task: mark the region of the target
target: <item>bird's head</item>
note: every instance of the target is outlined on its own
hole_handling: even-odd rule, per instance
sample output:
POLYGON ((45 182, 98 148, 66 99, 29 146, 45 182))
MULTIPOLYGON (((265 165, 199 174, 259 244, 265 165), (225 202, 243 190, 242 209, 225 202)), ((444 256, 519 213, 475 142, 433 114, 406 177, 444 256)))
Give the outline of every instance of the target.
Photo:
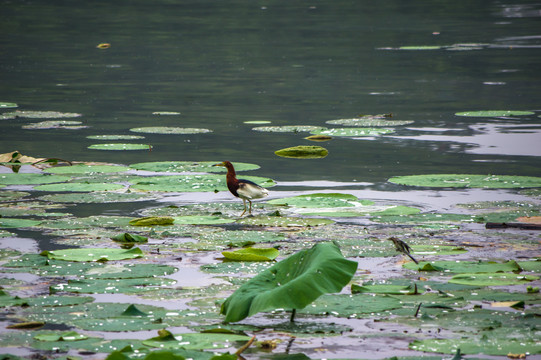
POLYGON ((223 161, 223 162, 212 165, 215 166, 222 166, 227 168, 228 169, 233 168, 233 166, 231 162, 229 161, 223 161))

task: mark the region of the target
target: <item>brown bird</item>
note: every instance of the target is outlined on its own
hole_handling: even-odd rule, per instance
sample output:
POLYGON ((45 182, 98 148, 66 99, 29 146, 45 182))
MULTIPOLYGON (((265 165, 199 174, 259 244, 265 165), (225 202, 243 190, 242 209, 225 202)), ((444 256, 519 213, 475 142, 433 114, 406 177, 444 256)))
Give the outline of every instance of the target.
POLYGON ((416 264, 420 263, 410 254, 411 250, 410 246, 408 244, 401 240, 395 237, 391 237, 387 240, 391 240, 394 244, 397 251, 402 253, 406 255, 412 259, 416 264))
POLYGON ((242 179, 237 179, 235 170, 231 162, 225 160, 224 162, 213 165, 216 166, 222 166, 226 167, 227 171, 226 180, 228 189, 235 197, 239 197, 243 200, 244 208, 244 212, 239 216, 243 216, 247 210, 246 205, 246 201, 250 202, 249 203, 249 215, 252 215, 251 208, 252 208, 252 204, 251 200, 266 197, 268 194, 268 190, 258 185, 251 181, 242 179))

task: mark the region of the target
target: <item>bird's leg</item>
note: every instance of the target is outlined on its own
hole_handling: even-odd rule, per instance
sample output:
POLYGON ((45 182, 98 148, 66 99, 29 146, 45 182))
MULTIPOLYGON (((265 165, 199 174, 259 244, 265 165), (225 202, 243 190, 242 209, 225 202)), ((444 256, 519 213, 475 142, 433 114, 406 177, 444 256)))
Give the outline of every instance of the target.
POLYGON ((249 205, 249 215, 252 216, 252 204, 251 200, 248 199, 249 205))
POLYGON ((243 199, 244 209, 243 213, 240 215, 241 217, 245 214, 246 210, 246 203, 245 199, 243 199))

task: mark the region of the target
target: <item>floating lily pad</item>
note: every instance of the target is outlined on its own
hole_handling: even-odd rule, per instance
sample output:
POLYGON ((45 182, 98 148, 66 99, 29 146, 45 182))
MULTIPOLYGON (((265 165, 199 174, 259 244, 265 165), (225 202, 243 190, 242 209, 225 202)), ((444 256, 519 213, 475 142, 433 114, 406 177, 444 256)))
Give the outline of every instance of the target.
POLYGON ((50 251, 45 251, 41 254, 49 259, 52 259, 68 261, 79 261, 83 262, 96 261, 105 261, 120 260, 140 258, 143 257, 143 253, 141 249, 137 248, 129 249, 129 250, 113 248, 75 248, 71 249, 65 249, 50 251))
POLYGON ((412 250, 415 254, 423 256, 444 255, 454 255, 466 253, 467 251, 465 248, 456 246, 446 245, 439 245, 435 244, 433 245, 411 245, 412 250))
POLYGON ((301 207, 306 208, 316 208, 339 207, 354 207, 360 204, 363 205, 373 205, 374 202, 367 200, 360 200, 354 195, 339 193, 315 193, 311 194, 301 195, 285 198, 268 200, 268 203, 277 205, 301 207))
POLYGON ((167 225, 171 225, 174 223, 174 219, 170 217, 158 216, 148 216, 150 217, 145 217, 133 219, 129 221, 129 224, 133 226, 146 226, 167 225))
POLYGON ((459 112, 454 114, 458 116, 477 117, 508 117, 515 116, 534 115, 534 113, 530 111, 526 111, 504 110, 490 110, 486 111, 477 111, 459 112))
POLYGON ((0 109, 15 108, 19 107, 18 106, 18 104, 9 102, 0 102, 0 109))
POLYGON ((42 221, 25 219, 9 218, 0 218, 0 228, 20 228, 33 227, 39 225, 42 221))
POLYGON ((177 282, 172 279, 158 277, 156 278, 126 278, 119 281, 118 279, 70 280, 66 283, 57 284, 50 287, 50 293, 54 294, 58 292, 67 292, 92 294, 135 293, 140 293, 153 290, 153 288, 158 288, 172 285, 177 282))
POLYGON ((102 150, 119 150, 117 151, 124 150, 148 150, 152 148, 152 146, 147 144, 129 144, 115 143, 112 143, 108 144, 95 144, 88 146, 89 149, 102 150))
POLYGON ((128 167, 116 165, 95 165, 78 164, 70 166, 61 166, 53 167, 43 170, 48 173, 63 174, 86 174, 105 173, 109 173, 124 172, 131 169, 128 167))
POLYGON ((143 341, 143 344, 150 347, 165 349, 205 349, 228 348, 232 342, 239 341, 246 342, 250 340, 250 336, 242 335, 219 333, 192 333, 176 334, 174 335, 165 330, 160 332, 160 336, 143 341))
POLYGON ((61 333, 53 332, 43 332, 33 337, 37 340, 44 341, 78 341, 88 339, 88 336, 78 333, 74 331, 70 331, 61 333))
POLYGON ((364 284, 362 285, 352 284, 351 289, 352 294, 361 293, 385 294, 394 295, 409 295, 418 294, 424 292, 424 290, 419 288, 412 284, 408 285, 381 284, 364 284))
POLYGON ((76 130, 86 128, 88 127, 80 124, 83 122, 79 121, 59 120, 47 120, 49 121, 44 121, 36 123, 24 125, 21 127, 24 129, 67 129, 76 130))
POLYGON ((143 236, 138 235, 134 234, 125 233, 112 237, 111 239, 118 242, 129 243, 144 243, 148 242, 148 238, 143 236))
MULTIPOLYGON (((133 184, 130 188, 143 191, 178 192, 196 192, 219 191, 227 191, 226 180, 224 175, 212 174, 207 174, 203 175, 179 175, 142 177, 138 179, 129 181, 133 184)), ((251 176, 243 176, 244 179, 252 181, 263 187, 270 187, 275 185, 274 181, 267 178, 251 176)))
POLYGON ((70 306, 82 304, 87 303, 94 301, 94 297, 74 296, 62 296, 49 295, 45 296, 41 296, 36 298, 25 298, 29 306, 54 307, 66 306, 70 306))
POLYGON ((242 123, 249 124, 267 124, 271 123, 271 121, 263 120, 256 120, 252 121, 245 121, 242 123))
POLYGON ((532 339, 507 339, 494 336, 490 334, 486 334, 481 337, 477 336, 473 336, 465 338, 437 339, 431 339, 415 340, 409 345, 412 350, 453 354, 459 349, 462 354, 475 354, 498 355, 505 356, 509 354, 537 354, 541 353, 541 344, 532 339))
POLYGON ((141 127, 137 128, 133 128, 129 131, 140 133, 166 134, 194 134, 209 133, 213 131, 209 129, 199 128, 193 128, 171 127, 141 127))
POLYGON ((70 118, 79 117, 83 115, 76 113, 65 113, 53 111, 23 111, 17 110, 10 113, 6 113, 3 115, 11 115, 16 117, 27 118, 39 119, 54 118, 70 118))
POLYGON ((291 147, 282 149, 275 151, 275 154, 282 157, 291 158, 302 158, 306 159, 323 158, 328 155, 328 150, 322 147, 318 146, 304 146, 300 145, 300 146, 291 147))
POLYGON ((144 201, 156 199, 155 195, 144 193, 123 193, 100 191, 101 192, 79 193, 75 194, 71 193, 46 195, 39 197, 39 199, 47 202, 68 203, 108 203, 127 202, 144 201))
POLYGON ((129 140, 142 139, 146 138, 144 136, 132 135, 90 135, 86 137, 86 138, 94 140, 129 140))
POLYGON ((210 215, 188 215, 184 216, 180 216, 174 217, 174 223, 178 225, 181 224, 202 225, 221 224, 225 224, 235 222, 235 219, 227 219, 220 216, 210 215))
POLYGON ((180 112, 168 111, 156 111, 152 113, 152 115, 169 116, 177 115, 181 115, 181 113, 180 112))
POLYGON ((304 138, 304 139, 317 142, 321 142, 328 141, 334 139, 330 136, 324 135, 311 135, 309 136, 304 138))
POLYGON ((396 184, 414 186, 432 187, 487 188, 516 188, 541 187, 541 177, 520 176, 500 175, 440 174, 430 174, 428 175, 419 175, 401 176, 390 178, 388 181, 396 184))
POLYGON ((286 239, 285 235, 281 233, 266 231, 229 230, 227 231, 222 231, 199 234, 196 235, 197 241, 196 245, 198 249, 218 250, 230 247, 240 247, 259 243, 276 242, 282 241, 286 239))
POLYGON ((495 286, 512 285, 528 283, 532 281, 539 280, 540 276, 505 273, 465 273, 453 276, 449 281, 450 283, 483 286, 495 286))
POLYGON ((177 268, 168 265, 131 263, 132 264, 125 264, 121 265, 115 264, 107 264, 101 267, 95 267, 88 270, 84 273, 84 277, 88 279, 117 279, 140 278, 163 276, 170 275, 177 271, 177 268))
POLYGON ((269 126, 255 127, 251 129, 253 130, 263 132, 271 132, 288 133, 311 132, 326 129, 325 127, 316 126, 302 125, 289 125, 287 126, 269 126))
POLYGON ((238 223, 245 225, 262 226, 287 227, 302 227, 319 226, 326 225, 334 223, 334 221, 329 219, 319 218, 308 218, 292 217, 270 216, 255 216, 253 217, 249 217, 238 220, 238 223))
POLYGON ((52 175, 40 173, 8 173, 6 174, 0 174, 0 184, 11 185, 23 185, 44 184, 65 182, 70 180, 71 178, 66 176, 58 175, 52 175))
POLYGON ((438 50, 443 48, 442 46, 434 45, 426 45, 422 46, 401 46, 397 49, 402 50, 438 50))
MULTIPOLYGON (((206 161, 202 162, 188 161, 163 161, 161 162, 147 162, 132 164, 131 163, 130 168, 140 170, 156 172, 171 172, 175 173, 192 172, 222 172, 226 171, 223 167, 213 166, 219 161, 206 161)), ((237 172, 258 169, 259 165, 235 162, 233 164, 237 172)))
POLYGON ((277 258, 280 252, 274 248, 245 248, 234 251, 225 251, 221 253, 226 259, 236 261, 271 261, 277 258))
POLYGON ((362 294, 353 295, 341 294, 339 295, 324 295, 317 300, 299 312, 299 313, 317 315, 330 315, 338 317, 351 318, 362 318, 366 314, 376 313, 399 308, 403 305, 400 300, 393 297, 381 295, 377 296, 362 294))
POLYGON ((367 128, 354 127, 350 128, 336 128, 320 130, 311 131, 312 134, 321 135, 333 136, 344 137, 367 137, 378 136, 394 132, 394 129, 384 128, 367 128))
POLYGON ((124 185, 112 183, 84 183, 70 182, 72 183, 51 184, 39 185, 33 188, 36 190, 42 191, 65 192, 67 191, 72 192, 84 192, 107 191, 113 191, 123 189, 124 185))
POLYGON ((360 127, 392 127, 397 126, 408 125, 414 123, 414 121, 408 120, 387 120, 375 118, 359 117, 361 118, 339 119, 326 121, 326 123, 333 125, 355 126, 360 127))
POLYGON ((503 263, 491 261, 443 261, 421 262, 419 264, 409 263, 404 264, 403 267, 411 270, 428 271, 434 271, 452 273, 485 273, 508 272, 519 272, 522 270, 517 262, 512 260, 503 263))

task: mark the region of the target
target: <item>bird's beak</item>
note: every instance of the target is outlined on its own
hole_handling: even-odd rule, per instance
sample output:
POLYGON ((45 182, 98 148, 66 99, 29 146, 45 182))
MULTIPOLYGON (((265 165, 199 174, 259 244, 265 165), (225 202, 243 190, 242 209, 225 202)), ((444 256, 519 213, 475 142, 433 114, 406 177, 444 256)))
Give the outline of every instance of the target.
POLYGON ((225 166, 223 162, 222 163, 218 163, 211 166, 225 166))

